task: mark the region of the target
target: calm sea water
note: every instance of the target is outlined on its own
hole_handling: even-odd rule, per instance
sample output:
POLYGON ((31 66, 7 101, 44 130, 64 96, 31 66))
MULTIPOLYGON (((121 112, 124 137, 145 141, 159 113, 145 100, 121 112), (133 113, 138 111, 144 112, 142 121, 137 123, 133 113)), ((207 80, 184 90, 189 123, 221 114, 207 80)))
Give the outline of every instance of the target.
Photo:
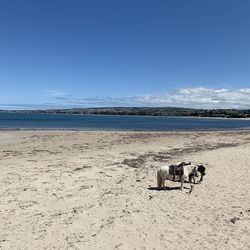
POLYGON ((176 117, 161 117, 139 116, 115 116, 93 115, 78 115, 30 114, 0 113, 0 129, 69 129, 92 130, 142 130, 140 131, 148 130, 152 131, 173 130, 206 130, 229 129, 237 129, 250 128, 250 120, 230 119, 214 119, 198 118, 176 117))

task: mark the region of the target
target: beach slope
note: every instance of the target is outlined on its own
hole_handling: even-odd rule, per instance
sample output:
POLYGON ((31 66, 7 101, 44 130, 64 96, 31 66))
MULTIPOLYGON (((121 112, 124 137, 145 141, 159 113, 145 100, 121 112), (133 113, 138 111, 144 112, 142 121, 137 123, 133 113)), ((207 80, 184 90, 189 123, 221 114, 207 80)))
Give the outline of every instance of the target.
POLYGON ((0 131, 0 248, 5 249, 242 249, 250 249, 249 233, 250 229, 250 204, 249 200, 250 180, 250 132, 246 131, 174 132, 115 132, 59 131, 0 131), (156 172, 158 167, 172 163, 178 161, 192 161, 192 163, 203 163, 208 169, 203 183, 195 185, 193 193, 189 194, 189 184, 186 182, 184 191, 179 191, 180 182, 166 181, 167 189, 159 191, 156 187, 156 172))

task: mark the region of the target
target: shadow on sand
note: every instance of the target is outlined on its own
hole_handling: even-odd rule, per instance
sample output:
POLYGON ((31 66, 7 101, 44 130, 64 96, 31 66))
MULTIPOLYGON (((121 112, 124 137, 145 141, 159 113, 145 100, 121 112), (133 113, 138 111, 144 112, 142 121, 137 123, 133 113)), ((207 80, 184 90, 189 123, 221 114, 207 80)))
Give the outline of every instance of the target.
MULTIPOLYGON (((146 189, 149 189, 147 190, 156 191, 169 191, 176 190, 180 190, 180 187, 168 187, 162 188, 154 187, 150 187, 146 189)), ((182 188, 187 189, 188 189, 190 188, 184 187, 182 188)))

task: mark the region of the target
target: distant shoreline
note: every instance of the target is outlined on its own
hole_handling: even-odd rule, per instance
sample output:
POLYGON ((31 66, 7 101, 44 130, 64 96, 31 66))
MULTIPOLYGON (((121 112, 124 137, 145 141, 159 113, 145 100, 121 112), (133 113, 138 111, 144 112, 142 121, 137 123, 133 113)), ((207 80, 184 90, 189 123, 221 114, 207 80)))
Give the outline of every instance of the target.
POLYGON ((201 109, 179 108, 169 108, 153 107, 155 108, 148 107, 144 108, 134 107, 112 107, 108 108, 84 108, 62 109, 34 110, 0 110, 0 114, 2 113, 15 114, 33 114, 56 115, 86 115, 109 116, 127 116, 162 117, 189 118, 226 119, 250 119, 250 109, 241 110, 233 109, 201 109))

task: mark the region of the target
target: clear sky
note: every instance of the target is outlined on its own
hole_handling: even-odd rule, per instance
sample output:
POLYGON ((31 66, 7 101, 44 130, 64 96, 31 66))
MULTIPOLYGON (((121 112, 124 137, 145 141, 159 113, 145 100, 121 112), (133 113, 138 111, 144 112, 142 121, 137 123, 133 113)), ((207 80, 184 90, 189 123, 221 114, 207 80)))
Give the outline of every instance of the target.
POLYGON ((250 108, 250 1, 246 0, 107 0, 94 1, 74 0, 15 0, 0 0, 0 109, 19 108, 37 108, 111 106, 172 106, 204 108, 250 108))

